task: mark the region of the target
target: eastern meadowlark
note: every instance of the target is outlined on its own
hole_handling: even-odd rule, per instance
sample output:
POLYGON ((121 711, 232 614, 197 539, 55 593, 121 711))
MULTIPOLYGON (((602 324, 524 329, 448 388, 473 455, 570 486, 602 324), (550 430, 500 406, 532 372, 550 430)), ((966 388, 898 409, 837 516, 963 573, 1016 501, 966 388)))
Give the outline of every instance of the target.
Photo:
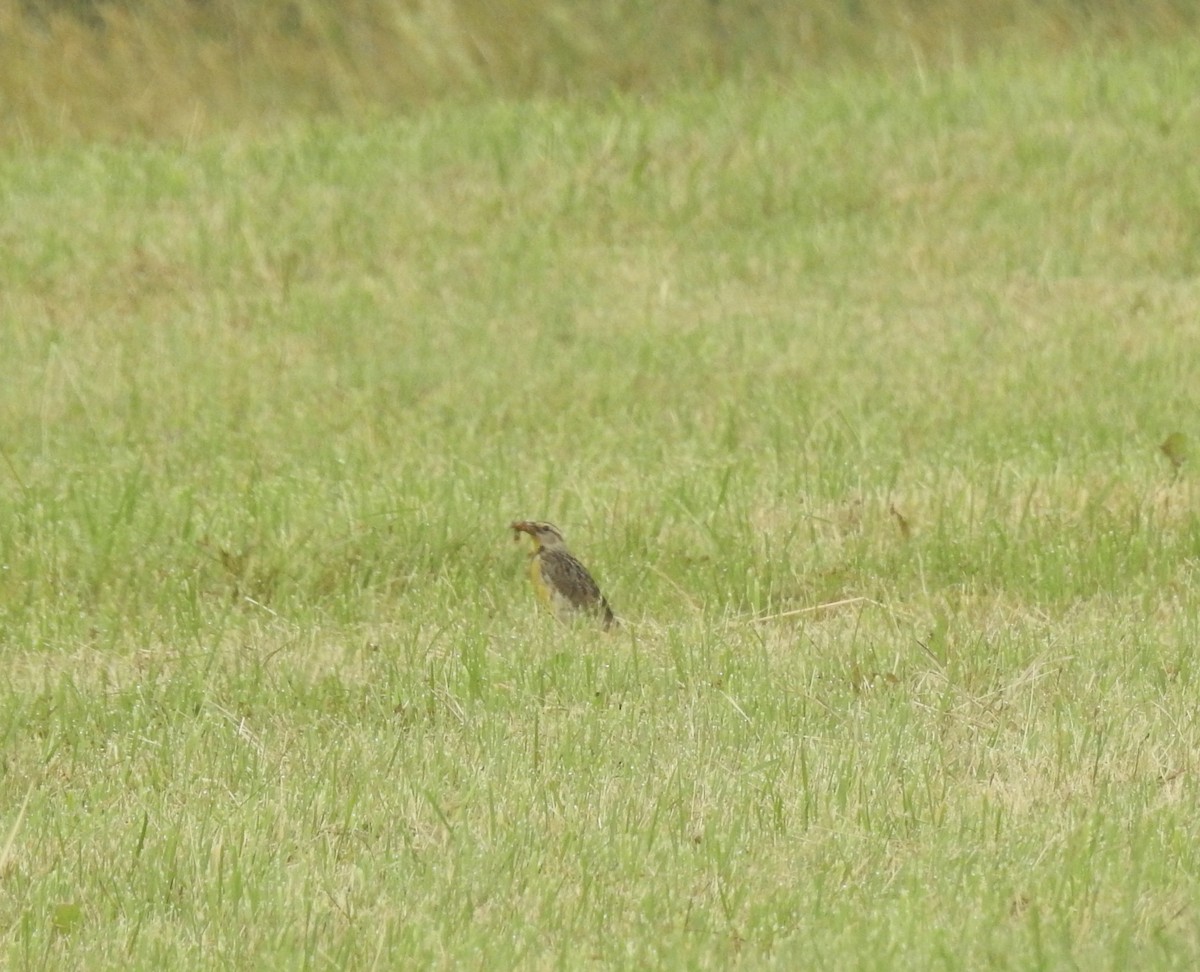
POLYGON ((551 523, 534 521, 516 521, 511 524, 515 541, 522 532, 530 536, 532 543, 530 558, 530 574, 536 594, 554 613, 560 620, 567 621, 574 615, 589 614, 599 618, 606 631, 617 624, 612 611, 589 572, 568 550, 561 532, 551 523))

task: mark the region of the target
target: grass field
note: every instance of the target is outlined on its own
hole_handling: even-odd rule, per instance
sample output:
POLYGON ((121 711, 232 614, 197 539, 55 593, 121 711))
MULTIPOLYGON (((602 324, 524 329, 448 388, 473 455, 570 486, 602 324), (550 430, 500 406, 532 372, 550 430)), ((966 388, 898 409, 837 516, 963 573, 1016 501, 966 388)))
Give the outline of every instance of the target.
POLYGON ((6 670, 0 685, 0 964, 7 968, 254 969, 488 968, 1193 969, 1200 959, 1198 490, 1187 447, 1200 433, 1200 48, 1162 42, 1004 53, 937 69, 812 71, 643 97, 482 99, 364 123, 336 119, 172 140, 31 142, 0 155, 0 627, 6 670), (510 519, 554 519, 626 622, 617 634, 561 626, 536 611, 510 519))

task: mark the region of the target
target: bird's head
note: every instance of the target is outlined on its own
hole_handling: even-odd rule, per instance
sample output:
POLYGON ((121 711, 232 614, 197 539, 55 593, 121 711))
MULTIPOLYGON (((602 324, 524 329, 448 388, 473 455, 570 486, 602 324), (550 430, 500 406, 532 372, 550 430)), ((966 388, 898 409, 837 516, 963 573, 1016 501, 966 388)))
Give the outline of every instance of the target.
POLYGON ((514 540, 518 539, 521 532, 529 535, 535 552, 542 549, 552 549, 565 547, 565 541, 560 531, 552 523, 537 521, 515 521, 510 524, 510 528, 514 531, 514 540))

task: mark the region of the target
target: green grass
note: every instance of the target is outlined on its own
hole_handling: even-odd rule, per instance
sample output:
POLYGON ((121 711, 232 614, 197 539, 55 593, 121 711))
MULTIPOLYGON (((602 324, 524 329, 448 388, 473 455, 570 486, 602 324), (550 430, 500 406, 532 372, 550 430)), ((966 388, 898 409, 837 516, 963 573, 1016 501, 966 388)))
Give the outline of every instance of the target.
POLYGON ((1196 821, 1199 493, 1187 459, 1177 474, 1158 447, 1171 432, 1198 437, 1200 55, 1185 43, 994 55, 955 69, 895 72, 858 68, 603 101, 485 100, 362 125, 331 121, 173 142, 31 145, 0 157, 0 453, 0 736, 0 963, 9 968, 1097 968, 1193 968, 1200 956, 1200 826, 1196 821), (557 521, 627 623, 619 634, 563 627, 536 612, 508 521, 521 515, 557 521))

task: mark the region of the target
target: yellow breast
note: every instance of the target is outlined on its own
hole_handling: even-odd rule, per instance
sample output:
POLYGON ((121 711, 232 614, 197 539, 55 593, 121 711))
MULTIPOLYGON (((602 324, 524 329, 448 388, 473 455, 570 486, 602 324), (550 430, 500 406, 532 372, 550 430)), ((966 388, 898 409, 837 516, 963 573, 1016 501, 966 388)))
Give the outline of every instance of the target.
POLYGON ((549 586, 542 576, 542 566, 540 556, 534 555, 530 560, 530 575, 536 595, 541 601, 548 605, 552 603, 552 593, 549 586))

